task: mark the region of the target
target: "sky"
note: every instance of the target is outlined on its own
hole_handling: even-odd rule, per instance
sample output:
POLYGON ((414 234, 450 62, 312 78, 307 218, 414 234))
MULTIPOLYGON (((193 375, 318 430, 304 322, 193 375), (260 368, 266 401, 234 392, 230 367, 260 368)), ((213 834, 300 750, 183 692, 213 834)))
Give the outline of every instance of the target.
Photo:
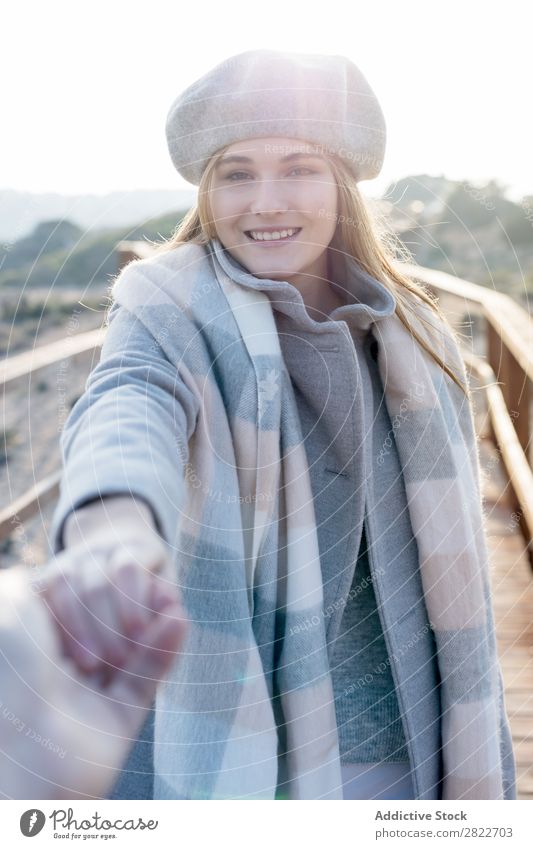
POLYGON ((186 87, 224 59, 248 49, 261 48, 344 55, 360 67, 379 99, 387 123, 387 147, 381 175, 359 185, 369 195, 380 195, 390 183, 410 174, 424 173, 482 184, 493 177, 505 186, 512 199, 533 193, 531 91, 532 81, 531 15, 527 1, 479 2, 472 0, 367 2, 328 0, 324 3, 281 2, 255 3, 227 0, 221 3, 114 0, 25 2, 9 0, 2 10, 0 174, 0 188, 39 192, 106 194, 115 190, 191 188, 174 169, 168 153, 163 125, 172 101, 186 87))

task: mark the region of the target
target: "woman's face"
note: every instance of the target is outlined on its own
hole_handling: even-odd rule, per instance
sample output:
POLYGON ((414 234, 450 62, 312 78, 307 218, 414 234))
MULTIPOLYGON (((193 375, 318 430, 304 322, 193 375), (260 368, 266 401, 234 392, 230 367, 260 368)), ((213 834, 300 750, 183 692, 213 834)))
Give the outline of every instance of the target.
POLYGON ((211 209, 218 238, 224 247, 255 276, 286 280, 304 274, 323 277, 326 273, 326 250, 335 232, 337 216, 337 186, 329 163, 319 152, 313 153, 313 143, 284 137, 261 137, 234 143, 224 153, 214 172, 210 195, 211 209))

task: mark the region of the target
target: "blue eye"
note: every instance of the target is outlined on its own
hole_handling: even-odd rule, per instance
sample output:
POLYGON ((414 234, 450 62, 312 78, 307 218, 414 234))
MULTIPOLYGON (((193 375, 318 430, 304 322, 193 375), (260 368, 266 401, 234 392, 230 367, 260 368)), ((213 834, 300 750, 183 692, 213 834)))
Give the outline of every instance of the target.
POLYGON ((244 174, 246 177, 246 172, 240 171, 236 171, 238 172, 233 172, 226 177, 225 179, 229 181, 235 181, 231 179, 233 178, 233 177, 244 174))
MULTIPOLYGON (((239 178, 242 174, 244 177, 251 176, 247 172, 241 171, 237 171, 229 174, 224 178, 227 181, 233 182, 237 182, 238 180, 233 178, 239 178)), ((293 169, 290 173, 301 172, 306 172, 309 174, 317 173, 311 169, 302 166, 293 169)))

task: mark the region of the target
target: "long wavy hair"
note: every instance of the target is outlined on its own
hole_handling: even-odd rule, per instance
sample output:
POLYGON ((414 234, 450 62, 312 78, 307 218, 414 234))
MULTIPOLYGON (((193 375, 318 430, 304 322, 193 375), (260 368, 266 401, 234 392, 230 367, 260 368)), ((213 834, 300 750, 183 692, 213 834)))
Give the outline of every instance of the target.
MULTIPOLYGON (((429 338, 436 328, 434 323, 425 319, 421 305, 426 304, 446 326, 459 346, 460 338, 441 310, 436 299, 421 283, 402 272, 402 262, 413 262, 412 256, 375 204, 363 197, 359 191, 356 180, 342 159, 330 154, 327 158, 334 175, 338 190, 337 226, 327 250, 350 255, 366 271, 390 290, 396 299, 396 314, 411 334, 417 341, 469 398, 470 390, 431 346, 431 338, 425 339, 415 327, 415 323, 422 321, 429 329, 429 338)), ((227 149, 229 144, 211 157, 203 173, 198 190, 198 201, 185 215, 169 239, 152 243, 153 253, 167 252, 188 241, 205 246, 212 239, 218 237, 210 205, 210 196, 214 170, 219 159, 227 149)))

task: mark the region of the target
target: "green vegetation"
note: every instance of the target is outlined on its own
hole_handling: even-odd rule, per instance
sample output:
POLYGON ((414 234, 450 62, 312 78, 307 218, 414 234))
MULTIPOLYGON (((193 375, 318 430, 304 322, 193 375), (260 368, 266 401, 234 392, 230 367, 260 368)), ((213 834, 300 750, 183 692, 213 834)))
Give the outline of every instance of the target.
POLYGON ((125 239, 159 241, 170 236, 186 212, 182 211, 147 221, 135 228, 121 228, 85 233, 78 227, 65 220, 42 222, 27 236, 7 248, 0 249, 0 288, 15 287, 19 290, 38 287, 64 287, 84 289, 92 283, 108 283, 117 272, 116 247, 118 242, 125 239))

